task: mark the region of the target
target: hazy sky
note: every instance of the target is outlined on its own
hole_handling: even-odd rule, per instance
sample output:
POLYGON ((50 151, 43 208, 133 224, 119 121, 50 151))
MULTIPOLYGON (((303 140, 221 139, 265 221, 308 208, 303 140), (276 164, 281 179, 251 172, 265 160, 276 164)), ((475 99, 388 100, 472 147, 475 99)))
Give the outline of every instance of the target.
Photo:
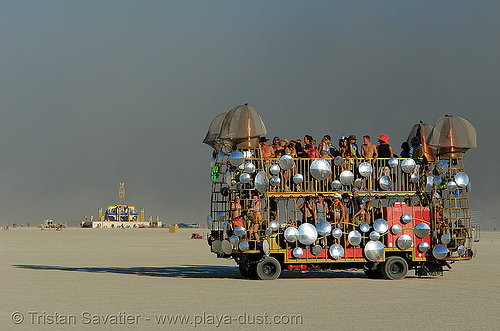
POLYGON ((499 198, 497 167, 500 161, 494 134, 499 124, 500 26, 499 1, 175 1, 0 1, 0 224, 19 222, 38 224, 49 218, 59 222, 81 221, 85 215, 97 215, 97 208, 118 203, 119 182, 125 182, 127 203, 146 208, 146 216, 159 215, 164 222, 193 221, 204 222, 209 210, 211 148, 201 143, 214 116, 246 102, 257 108, 267 127, 269 136, 297 138, 310 133, 316 138, 329 133, 334 139, 349 134, 377 136, 386 132, 396 152, 412 126, 420 120, 432 124, 444 114, 459 115, 469 120, 477 130, 479 148, 468 152, 464 160, 472 183, 471 207, 494 219, 499 198))

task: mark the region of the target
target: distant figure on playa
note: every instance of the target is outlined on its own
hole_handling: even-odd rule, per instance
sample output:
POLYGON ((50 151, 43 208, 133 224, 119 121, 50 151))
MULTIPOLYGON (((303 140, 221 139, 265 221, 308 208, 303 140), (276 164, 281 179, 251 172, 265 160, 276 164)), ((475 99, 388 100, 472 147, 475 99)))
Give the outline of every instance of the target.
POLYGON ((363 137, 363 144, 361 148, 361 154, 363 158, 364 156, 365 162, 373 158, 372 163, 374 163, 378 156, 378 153, 376 145, 370 141, 370 136, 366 135, 364 136, 363 137))

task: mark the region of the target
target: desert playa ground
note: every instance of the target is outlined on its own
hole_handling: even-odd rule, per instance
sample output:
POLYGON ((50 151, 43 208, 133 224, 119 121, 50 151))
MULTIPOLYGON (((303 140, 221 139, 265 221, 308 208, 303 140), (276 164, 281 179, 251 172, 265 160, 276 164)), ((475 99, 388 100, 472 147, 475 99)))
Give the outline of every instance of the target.
POLYGON ((181 230, 178 234, 170 234, 166 229, 72 229, 44 231, 37 229, 17 228, 0 232, 1 307, 0 330, 33 329, 132 330, 155 329, 239 329, 264 328, 283 329, 408 330, 498 330, 500 323, 500 232, 482 232, 480 243, 476 243, 477 255, 472 261, 453 264, 456 272, 446 272, 443 277, 414 277, 412 270, 404 280, 395 281, 367 279, 362 272, 321 272, 307 273, 285 272, 275 281, 246 280, 241 277, 234 261, 216 258, 210 251, 205 240, 191 240, 191 233, 204 231, 181 230))

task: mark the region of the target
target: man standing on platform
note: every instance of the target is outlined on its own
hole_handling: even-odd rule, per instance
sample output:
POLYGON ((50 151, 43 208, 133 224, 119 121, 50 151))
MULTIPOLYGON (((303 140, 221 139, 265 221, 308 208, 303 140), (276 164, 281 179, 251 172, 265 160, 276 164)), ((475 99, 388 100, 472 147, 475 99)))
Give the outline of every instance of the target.
POLYGON ((372 158, 372 163, 376 163, 375 162, 378 156, 378 153, 377 148, 375 144, 370 142, 370 136, 367 135, 363 136, 363 143, 364 143, 361 148, 361 153, 362 157, 364 157, 365 161, 367 161, 372 158))
POLYGON ((361 224, 364 220, 364 203, 362 199, 358 194, 358 189, 354 188, 353 190, 352 188, 352 193, 351 204, 353 216, 352 217, 352 222, 356 225, 357 225, 361 224))

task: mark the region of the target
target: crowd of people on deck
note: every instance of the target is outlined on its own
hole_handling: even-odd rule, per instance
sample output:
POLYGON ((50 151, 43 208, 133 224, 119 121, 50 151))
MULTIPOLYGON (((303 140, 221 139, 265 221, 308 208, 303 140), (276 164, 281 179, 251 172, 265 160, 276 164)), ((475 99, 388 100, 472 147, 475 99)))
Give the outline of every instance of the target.
MULTIPOLYGON (((268 138, 260 137, 259 141, 262 157, 266 161, 272 158, 279 158, 284 155, 288 155, 294 158, 333 158, 340 156, 346 159, 359 159, 373 163, 379 158, 385 158, 398 157, 389 143, 389 138, 386 134, 382 134, 377 138, 378 146, 371 142, 371 136, 363 135, 363 143, 359 148, 356 135, 342 136, 338 142, 338 147, 334 146, 329 135, 325 135, 318 145, 312 135, 305 135, 303 140, 299 139, 290 140, 274 137, 272 143, 268 145, 268 138)), ((297 216, 288 219, 288 225, 299 226, 304 223, 316 224, 321 221, 326 221, 336 226, 347 227, 357 226, 363 222, 372 223, 380 214, 380 209, 374 208, 371 199, 365 200, 359 196, 357 188, 353 188, 350 195, 346 194, 334 193, 333 196, 325 197, 321 193, 303 198, 303 202, 299 205, 294 197, 295 214, 299 211, 302 216, 299 220, 297 216)), ((263 205, 258 192, 254 191, 250 200, 242 203, 241 198, 238 194, 231 204, 231 217, 233 229, 239 225, 244 226, 249 229, 250 239, 259 241, 259 233, 262 229, 263 218, 261 213, 266 209, 263 205)), ((423 148, 418 138, 411 139, 411 145, 404 141, 401 146, 402 151, 399 156, 404 158, 411 157, 419 158, 423 156, 423 148)), ((269 221, 278 220, 278 204, 276 198, 269 198, 269 221)))
MULTIPOLYGON (((303 140, 299 139, 292 140, 282 139, 277 136, 273 138, 272 144, 268 144, 269 140, 265 137, 260 137, 259 142, 262 152, 262 157, 266 160, 273 158, 278 158, 284 155, 288 155, 297 158, 334 158, 338 156, 348 159, 356 159, 361 158, 367 161, 370 160, 373 162, 378 158, 390 158, 394 156, 399 156, 394 153, 392 146, 389 143, 389 138, 386 134, 382 134, 377 138, 378 146, 371 142, 371 138, 368 134, 363 136, 363 143, 360 148, 357 143, 357 138, 355 135, 343 136, 338 140, 338 147, 333 145, 330 135, 325 135, 318 145, 316 141, 311 135, 305 135, 303 140)), ((406 158, 424 152, 418 138, 414 137, 410 144, 406 142, 402 142, 400 156, 406 158)))
POLYGON ((305 197, 302 204, 298 205, 296 199, 293 199, 296 211, 300 211, 302 215, 302 220, 297 220, 289 219, 289 223, 299 226, 304 223, 310 223, 315 225, 319 222, 324 221, 340 226, 349 224, 358 225, 364 222, 370 223, 372 220, 372 212, 375 216, 379 216, 379 210, 373 208, 373 204, 371 200, 365 201, 359 196, 357 188, 353 188, 351 197, 347 194, 342 195, 339 193, 333 193, 333 199, 325 198, 322 193, 318 193, 316 198, 311 196, 305 197))
MULTIPOLYGON (((342 227, 346 228, 357 226, 363 222, 370 224, 373 220, 381 216, 379 208, 374 208, 371 199, 365 201, 359 196, 357 188, 352 188, 352 195, 346 194, 335 193, 330 197, 325 197, 321 192, 314 196, 307 196, 303 198, 303 202, 299 205, 293 197, 295 217, 288 219, 288 225, 299 226, 304 223, 309 223, 315 225, 322 221, 326 221, 337 227, 342 227), (300 211, 301 217, 297 217, 300 211)), ((240 196, 236 195, 230 206, 232 225, 233 229, 237 226, 242 226, 249 229, 251 239, 259 241, 259 230, 263 230, 262 226, 263 218, 261 213, 265 210, 258 192, 254 190, 250 200, 243 203, 240 196)), ((278 201, 274 197, 269 199, 269 221, 279 220, 279 214, 278 201)))

